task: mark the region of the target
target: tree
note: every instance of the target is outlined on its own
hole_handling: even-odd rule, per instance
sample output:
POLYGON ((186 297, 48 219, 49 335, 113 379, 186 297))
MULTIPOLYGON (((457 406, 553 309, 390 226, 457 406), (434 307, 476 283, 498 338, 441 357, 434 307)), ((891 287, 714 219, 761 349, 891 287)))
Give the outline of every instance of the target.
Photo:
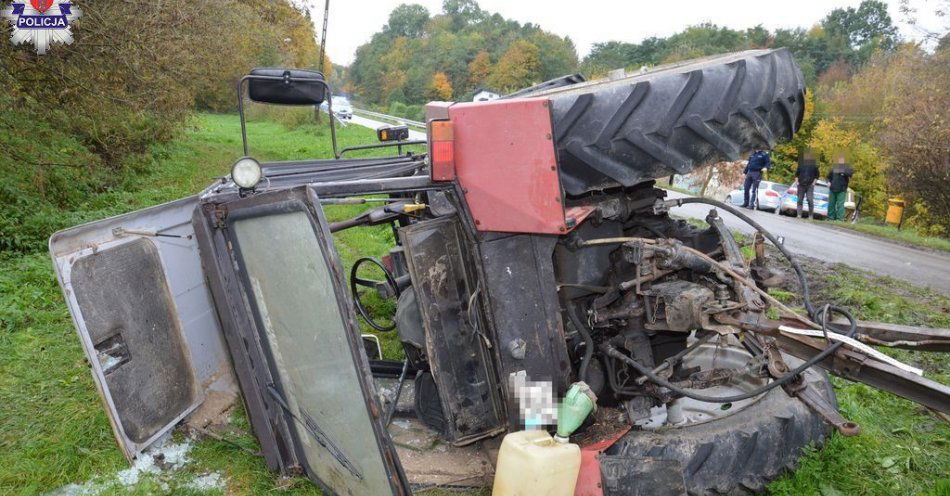
POLYGON ((854 50, 875 41, 882 49, 891 50, 896 47, 899 38, 897 31, 887 10, 887 6, 882 0, 864 0, 856 10, 854 7, 834 9, 821 23, 831 36, 840 36, 847 40, 854 50))
POLYGON ((537 46, 525 40, 518 40, 509 47, 493 69, 487 81, 489 85, 493 88, 508 92, 529 86, 540 79, 540 54, 537 46))
POLYGON ((443 0, 443 12, 451 19, 454 30, 460 30, 477 22, 483 20, 486 16, 485 12, 480 8, 476 0, 443 0))
POLYGON ((932 17, 935 21, 928 22, 926 26, 920 22, 918 9, 913 6, 909 0, 900 0, 899 5, 899 9, 903 17, 903 21, 912 27, 922 36, 926 43, 936 43, 939 49, 946 48, 950 41, 950 7, 950 0, 938 0, 932 8, 932 17))
POLYGON ((388 23, 386 28, 393 36, 412 37, 419 37, 423 35, 425 27, 430 18, 429 12, 424 6, 416 4, 401 4, 394 9, 390 14, 388 23))
POLYGON ((483 84, 491 72, 491 62, 489 53, 482 49, 468 65, 469 78, 468 80, 469 84, 473 89, 483 84))
POLYGON ((450 81, 444 72, 436 72, 433 76, 427 89, 427 97, 434 100, 450 100, 453 93, 453 89, 450 81))
POLYGON ((494 68, 493 61, 498 61, 511 45, 519 40, 528 40, 540 50, 537 57, 540 61, 527 79, 531 81, 568 74, 577 71, 577 53, 570 39, 552 34, 533 24, 525 24, 483 11, 474 0, 446 0, 442 13, 430 16, 417 6, 399 6, 392 13, 387 27, 373 35, 370 41, 357 48, 356 57, 346 74, 349 83, 356 88, 360 99, 367 104, 386 108, 396 98, 408 105, 425 103, 430 97, 429 87, 434 75, 441 71, 452 84, 453 97, 458 98, 477 86, 486 84, 494 68))
POLYGON ((818 122, 808 144, 810 149, 816 152, 822 176, 826 175, 838 157, 844 155, 854 170, 849 186, 864 198, 863 209, 865 213, 878 216, 882 216, 887 196, 884 173, 886 166, 884 158, 878 149, 863 140, 858 132, 843 124, 840 119, 826 119, 818 122))
POLYGON ((903 63, 908 71, 896 82, 897 90, 885 103, 884 111, 879 115, 883 122, 877 134, 877 140, 887 153, 893 165, 888 172, 890 183, 909 200, 914 202, 913 209, 917 218, 911 220, 933 234, 947 236, 950 232, 950 163, 950 120, 947 113, 950 108, 950 90, 947 83, 950 79, 950 49, 940 49, 931 56, 906 48, 899 56, 908 60, 894 62, 894 66, 903 63))
POLYGON ((906 44, 893 53, 878 53, 845 84, 840 84, 826 96, 828 111, 839 119, 845 127, 859 134, 863 142, 872 144, 880 151, 886 182, 880 186, 882 194, 902 196, 908 202, 909 222, 922 231, 945 235, 950 232, 950 190, 946 186, 950 180, 950 121, 946 112, 950 105, 950 89, 946 83, 950 78, 950 50, 937 50, 930 56, 916 45, 906 44))
POLYGON ((539 75, 541 80, 547 80, 575 72, 578 65, 577 53, 573 43, 568 37, 561 37, 543 31, 535 27, 531 27, 532 33, 525 39, 539 48, 539 75))

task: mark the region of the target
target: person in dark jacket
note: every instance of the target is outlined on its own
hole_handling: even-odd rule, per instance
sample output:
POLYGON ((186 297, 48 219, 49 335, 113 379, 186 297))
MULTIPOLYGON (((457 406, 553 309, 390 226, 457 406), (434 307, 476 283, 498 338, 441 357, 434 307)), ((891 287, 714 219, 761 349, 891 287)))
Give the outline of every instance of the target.
POLYGON ((744 171, 745 176, 744 187, 744 198, 742 206, 747 208, 754 209, 758 202, 758 187, 761 180, 763 171, 771 167, 771 162, 768 153, 762 150, 755 150, 747 161, 747 165, 744 171))
POLYGON ((830 193, 828 211, 828 218, 831 220, 844 220, 845 214, 844 204, 847 196, 849 182, 854 173, 853 168, 846 164, 844 157, 839 157, 836 164, 830 171, 828 175, 830 193))
POLYGON ((816 160, 814 155, 810 153, 805 153, 802 158, 795 173, 797 180, 797 205, 796 216, 801 218, 804 201, 807 197, 809 218, 814 218, 814 184, 819 175, 819 171, 816 160))

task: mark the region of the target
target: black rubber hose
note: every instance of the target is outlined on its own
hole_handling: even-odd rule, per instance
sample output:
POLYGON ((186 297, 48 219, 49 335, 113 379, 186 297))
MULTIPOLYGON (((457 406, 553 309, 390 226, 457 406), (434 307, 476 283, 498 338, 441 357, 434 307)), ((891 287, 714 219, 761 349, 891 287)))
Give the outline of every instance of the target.
POLYGON ((789 262, 796 273, 802 287, 803 302, 809 317, 813 320, 817 320, 815 309, 810 299, 810 293, 804 271, 798 263, 794 256, 769 232, 765 228, 737 209, 725 203, 715 200, 697 197, 671 199, 677 206, 692 203, 708 204, 727 211, 731 213, 753 227, 770 241, 771 241, 789 262))
MULTIPOLYGON (((755 397, 794 380, 798 375, 827 357, 843 345, 842 341, 830 345, 798 367, 772 382, 755 390, 737 395, 720 397, 702 395, 680 387, 655 374, 647 367, 643 366, 618 350, 607 342, 602 344, 601 348, 606 355, 620 360, 629 365, 653 382, 683 396, 704 402, 713 403, 731 403, 755 397)), ((829 311, 823 311, 822 330, 827 337, 827 312, 831 311, 839 313, 846 317, 850 323, 849 337, 853 337, 857 328, 856 320, 847 310, 829 305, 825 308, 829 311)))
POLYGON ((585 349, 578 372, 578 377, 580 381, 587 383, 587 372, 590 361, 593 355, 595 344, 590 332, 577 315, 577 310, 575 305, 568 303, 568 315, 571 322, 581 336, 585 343, 585 349))

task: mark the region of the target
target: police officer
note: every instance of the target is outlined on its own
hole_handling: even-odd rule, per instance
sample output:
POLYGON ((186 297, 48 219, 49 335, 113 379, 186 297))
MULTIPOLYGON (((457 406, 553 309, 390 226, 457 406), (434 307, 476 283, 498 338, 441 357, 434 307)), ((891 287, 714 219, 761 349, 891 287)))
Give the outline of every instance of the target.
POLYGON ((746 168, 744 170, 745 177, 744 186, 744 198, 742 206, 747 208, 754 209, 758 202, 758 187, 762 177, 762 171, 771 168, 770 158, 767 152, 762 150, 755 150, 748 159, 746 168))

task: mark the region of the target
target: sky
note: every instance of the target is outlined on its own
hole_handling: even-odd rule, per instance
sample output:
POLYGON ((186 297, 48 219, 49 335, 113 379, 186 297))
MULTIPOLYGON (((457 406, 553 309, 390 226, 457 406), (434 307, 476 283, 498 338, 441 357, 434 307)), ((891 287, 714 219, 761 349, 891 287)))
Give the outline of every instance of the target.
MULTIPOLYGON (((572 39, 581 58, 588 54, 594 43, 609 41, 638 42, 651 36, 666 37, 688 26, 706 22, 741 29, 761 24, 771 30, 780 27, 811 27, 836 7, 858 7, 860 0, 673 0, 644 2, 640 0, 478 0, 482 9, 524 23, 536 23, 546 30, 572 39)), ((392 9, 401 3, 417 3, 426 7, 433 15, 441 11, 442 0, 389 1, 379 0, 330 0, 327 52, 333 63, 348 65, 353 61, 356 49, 384 26, 392 9)), ((910 0, 911 6, 918 8, 920 25, 937 29, 942 22, 932 13, 940 4, 947 5, 947 0, 910 0)), ((920 32, 902 22, 897 0, 889 0, 889 12, 905 38, 920 39, 920 32)), ((324 0, 297 0, 311 6, 318 36, 322 27, 324 0)))

